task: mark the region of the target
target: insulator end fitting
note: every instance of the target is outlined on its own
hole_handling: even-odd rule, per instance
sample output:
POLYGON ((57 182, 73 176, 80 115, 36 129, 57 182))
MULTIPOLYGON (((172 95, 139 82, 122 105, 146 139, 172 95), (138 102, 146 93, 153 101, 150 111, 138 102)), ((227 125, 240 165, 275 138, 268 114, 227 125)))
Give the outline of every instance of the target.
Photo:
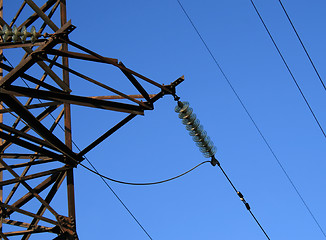
POLYGON ((212 156, 211 159, 211 165, 213 166, 217 166, 215 165, 219 166, 220 166, 220 165, 219 161, 214 157, 216 156, 212 156))

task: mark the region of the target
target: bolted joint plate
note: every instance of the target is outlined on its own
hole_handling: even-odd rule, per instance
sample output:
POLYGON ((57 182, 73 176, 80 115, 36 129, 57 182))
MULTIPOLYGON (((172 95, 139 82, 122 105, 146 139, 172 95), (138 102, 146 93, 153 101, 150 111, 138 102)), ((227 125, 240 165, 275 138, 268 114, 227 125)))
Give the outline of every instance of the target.
POLYGON ((57 239, 76 240, 78 240, 79 239, 77 235, 76 228, 75 219, 71 217, 67 217, 62 215, 58 215, 57 218, 57 220, 60 226, 60 229, 58 238, 54 238, 57 239))

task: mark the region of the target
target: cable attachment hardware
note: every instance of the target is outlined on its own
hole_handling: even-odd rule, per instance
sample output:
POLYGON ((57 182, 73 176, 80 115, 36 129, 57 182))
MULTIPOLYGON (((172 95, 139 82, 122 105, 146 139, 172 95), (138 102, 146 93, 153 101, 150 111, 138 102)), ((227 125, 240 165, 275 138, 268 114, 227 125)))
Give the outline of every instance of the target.
POLYGON ((193 137, 193 139, 196 143, 202 153, 203 153, 204 157, 208 158, 213 157, 216 152, 216 148, 205 130, 203 128, 196 116, 193 112, 193 109, 190 107, 188 102, 184 102, 178 101, 177 105, 175 108, 175 112, 179 114, 179 118, 182 119, 182 123, 187 127, 185 128, 189 131, 189 135, 193 137))
POLYGON ((221 166, 219 161, 214 157, 216 156, 213 156, 212 155, 211 160, 210 162, 212 166, 217 166, 215 165, 220 166, 221 166))
POLYGON ((240 191, 237 191, 237 194, 242 202, 243 202, 247 209, 248 210, 250 210, 250 206, 249 203, 246 202, 244 198, 244 197, 240 191))

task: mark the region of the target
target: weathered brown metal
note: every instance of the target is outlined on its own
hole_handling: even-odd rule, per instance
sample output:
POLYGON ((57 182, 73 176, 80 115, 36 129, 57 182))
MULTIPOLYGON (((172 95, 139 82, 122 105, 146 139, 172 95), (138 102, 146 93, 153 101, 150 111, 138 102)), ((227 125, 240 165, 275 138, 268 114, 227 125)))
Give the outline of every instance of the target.
POLYGON ((41 220, 55 225, 59 225, 59 223, 58 222, 48 218, 40 216, 28 211, 20 209, 21 208, 14 207, 10 205, 6 204, 0 202, 0 207, 7 209, 9 209, 15 212, 16 212, 32 217, 36 218, 41 220))
MULTIPOLYGON (((56 102, 45 102, 47 103, 33 104, 25 106, 26 109, 45 108, 46 107, 53 106, 57 106, 61 104, 62 103, 56 102)), ((0 109, 0 113, 2 114, 3 113, 13 112, 14 111, 9 108, 5 108, 7 109, 0 109)))
MULTIPOLYGON (((0 0, 0 18, 3 18, 3 0, 0 0)), ((1 234, 3 232, 2 228, 3 224, 3 220, 4 220, 3 216, 0 216, 0 230, 1 234)), ((3 202, 3 188, 4 187, 0 186, 0 202, 3 202)), ((3 181, 3 170, 1 170, 0 173, 0 182, 3 181)), ((0 67, 0 78, 3 78, 3 69, 4 68, 0 67)), ((3 123, 3 115, 4 114, 0 113, 0 123, 3 123)), ((4 50, 0 49, 0 56, 4 56, 3 55, 3 51, 4 50)), ((3 142, 3 140, 1 137, 0 139, 0 143, 2 146, 3 142)), ((3 108, 2 102, 0 105, 0 110, 4 109, 3 108)), ((3 62, 3 57, 1 57, 0 63, 2 64, 3 62)), ((4 40, 1 38, 0 42, 2 42, 4 40)), ((3 153, 3 150, 1 150, 0 153, 3 153)), ((1 159, 4 159, 2 158, 4 157, 0 156, 1 159)), ((1 165, 0 165, 1 168, 3 166, 1 165)), ((1 128, 0 131, 2 131, 1 128)))
MULTIPOLYGON (((57 105, 52 105, 54 106, 50 106, 47 108, 37 116, 36 117, 37 120, 40 121, 41 121, 49 115, 55 110, 57 109, 57 105)), ((5 143, 4 141, 0 147, 1 150, 4 151, 9 147, 11 146, 11 142, 5 141, 5 143)), ((27 125, 20 129, 20 131, 25 132, 27 132, 32 129, 31 128, 31 127, 27 125)), ((17 127, 18 122, 20 119, 20 117, 18 117, 13 125, 13 127, 17 127)))
MULTIPOLYGON (((103 100, 106 99, 125 99, 124 97, 117 95, 111 95, 109 96, 95 96, 91 97, 91 98, 103 100)), ((132 95, 127 95, 130 97, 138 99, 139 98, 144 98, 144 96, 139 94, 136 94, 132 95)), ((152 98, 157 94, 149 94, 149 97, 152 98)))
MULTIPOLYGON (((21 227, 28 228, 32 225, 31 224, 19 221, 12 220, 6 219, 5 220, 4 218, 3 223, 7 224, 21 227)), ((48 228, 49 227, 41 226, 37 226, 33 228, 36 230, 38 229, 41 230, 47 230, 48 228)))
POLYGON ((0 60, 0 202, 0 238, 9 239, 13 236, 26 240, 38 233, 43 233, 51 239, 78 240, 76 229, 76 214, 74 188, 74 168, 83 160, 83 156, 120 129, 138 115, 143 115, 145 111, 152 110, 155 102, 168 93, 176 98, 175 87, 183 81, 182 77, 168 85, 161 84, 134 71, 125 66, 115 58, 105 57, 69 39, 69 34, 76 28, 67 20, 66 0, 44 0, 42 7, 32 0, 24 0, 12 19, 4 20, 0 9, 0 26, 7 25, 10 30, 14 24, 20 25, 17 30, 21 31, 24 26, 28 27, 35 23, 40 27, 37 32, 42 35, 45 29, 50 32, 43 35, 44 37, 35 41, 17 42, 13 43, 10 36, 7 43, 0 42, 0 54, 4 50, 9 52, 12 48, 20 48, 25 51, 19 63, 14 66, 9 65, 0 60), (107 127, 108 130, 92 141, 82 150, 73 151, 72 138, 71 107, 74 106, 128 113, 127 117, 123 116, 121 121, 107 127), (98 79, 92 78, 70 67, 69 62, 74 60, 101 63, 106 67, 113 68, 122 73, 123 81, 133 87, 135 91, 131 94, 98 79), (66 204, 68 212, 63 214, 60 209, 54 208, 51 203, 65 179, 67 197, 66 204), (87 96, 76 95, 70 84, 69 78, 70 74, 90 85, 87 96), (147 88, 142 83, 150 85, 158 90, 156 94, 149 94, 147 88), (41 73, 34 77, 34 71, 28 71, 36 65, 41 73), (98 92, 92 92, 92 87, 104 91, 104 96, 97 96, 98 92), (34 12, 29 16, 23 16, 25 7, 34 12), (64 134, 58 134, 57 127, 62 122, 64 134), (30 207, 33 203, 41 204, 36 210, 30 207), (2 189, 3 185, 10 190, 3 195, 2 189), (51 226, 44 226, 38 225, 41 220, 51 226), (59 11, 59 20, 53 17, 59 11), (8 116, 5 121, 1 120, 2 115, 8 116), (1 177, 4 172, 8 173, 4 179, 1 177), (13 227, 25 228, 18 231, 13 227), (2 68, 7 73, 2 76, 2 68), (70 46, 76 51, 69 51, 70 46), (44 216, 47 209, 50 213, 44 216))
POLYGON ((80 53, 75 52, 67 51, 53 49, 46 52, 48 53, 46 54, 51 55, 67 57, 75 59, 85 60, 97 62, 106 63, 110 62, 110 63, 114 64, 118 64, 118 59, 104 57, 105 61, 104 61, 101 59, 92 55, 80 53))
MULTIPOLYGON (((20 76, 20 77, 38 85, 41 87, 45 88, 51 91, 60 92, 62 91, 60 89, 53 86, 44 82, 25 73, 22 73, 20 76)), ((5 64, 1 63, 0 62, 0 67, 5 70, 8 71, 14 70, 13 69, 13 68, 5 64)))
MULTIPOLYGON (((76 105, 84 106, 109 110, 121 112, 131 113, 139 115, 144 115, 144 110, 142 107, 134 105, 117 102, 110 101, 106 101, 92 98, 79 96, 65 93, 53 92, 46 91, 42 90, 37 90, 29 88, 14 86, 9 86, 4 89, 0 90, 0 99, 5 97, 6 95, 17 96, 24 96, 41 99, 55 101, 63 103, 75 104, 76 105)), ((8 101, 7 105, 11 103, 8 101)))
POLYGON ((142 106, 146 109, 151 109, 150 107, 143 103, 137 100, 132 98, 125 94, 100 82, 93 79, 70 68, 60 64, 52 61, 48 59, 44 58, 41 57, 41 59, 45 61, 49 61, 51 63, 56 66, 58 66, 64 70, 69 72, 92 83, 103 88, 121 96, 142 106))

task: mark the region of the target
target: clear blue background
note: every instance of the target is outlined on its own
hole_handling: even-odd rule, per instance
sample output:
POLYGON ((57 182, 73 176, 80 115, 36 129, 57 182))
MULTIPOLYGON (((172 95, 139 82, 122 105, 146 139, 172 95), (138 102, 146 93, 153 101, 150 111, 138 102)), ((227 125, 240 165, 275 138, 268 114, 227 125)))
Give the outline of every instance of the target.
MULTIPOLYGON (((130 68, 160 83, 168 84, 185 74, 185 81, 177 89, 178 96, 189 102, 217 147, 217 157, 235 185, 244 195, 258 219, 271 239, 325 239, 257 131, 182 11, 176 0, 154 1, 139 0, 109 1, 68 1, 68 17, 77 28, 69 38, 105 56, 117 58, 130 68)), ((272 148, 323 229, 326 229, 325 184, 325 139, 304 102, 249 1, 215 0, 198 1, 184 0, 182 3, 272 148)), ((266 239, 218 168, 207 164, 189 174, 172 182, 153 186, 129 186, 109 183, 149 233, 153 239, 266 239)), ((170 95, 156 102, 155 110, 146 112, 144 117, 137 117, 87 155, 100 172, 110 177, 125 181, 138 182, 155 181, 175 176, 205 160, 197 148, 174 111, 175 103, 170 95)), ((77 230, 80 239, 148 239, 144 233, 100 179, 79 166, 75 172, 77 220, 77 230)), ((326 94, 306 57, 277 0, 255 1, 258 8, 322 126, 326 129, 326 94)), ((322 77, 326 83, 326 52, 325 16, 326 2, 319 0, 288 0, 284 5, 322 77)), ((120 113, 73 108, 73 139, 80 148, 84 147, 125 115, 120 113)), ((111 83, 129 94, 138 94, 127 85, 128 81, 111 69, 101 65, 72 62, 70 66, 102 82, 111 83)), ((72 88, 79 94, 98 95, 103 94, 85 86, 77 78, 71 77, 72 88)), ((58 200, 55 204, 65 208, 65 203, 58 200)), ((152 93, 157 93, 159 89, 151 88, 152 93)), ((11 0, 4 9, 11 7, 11 0)))

